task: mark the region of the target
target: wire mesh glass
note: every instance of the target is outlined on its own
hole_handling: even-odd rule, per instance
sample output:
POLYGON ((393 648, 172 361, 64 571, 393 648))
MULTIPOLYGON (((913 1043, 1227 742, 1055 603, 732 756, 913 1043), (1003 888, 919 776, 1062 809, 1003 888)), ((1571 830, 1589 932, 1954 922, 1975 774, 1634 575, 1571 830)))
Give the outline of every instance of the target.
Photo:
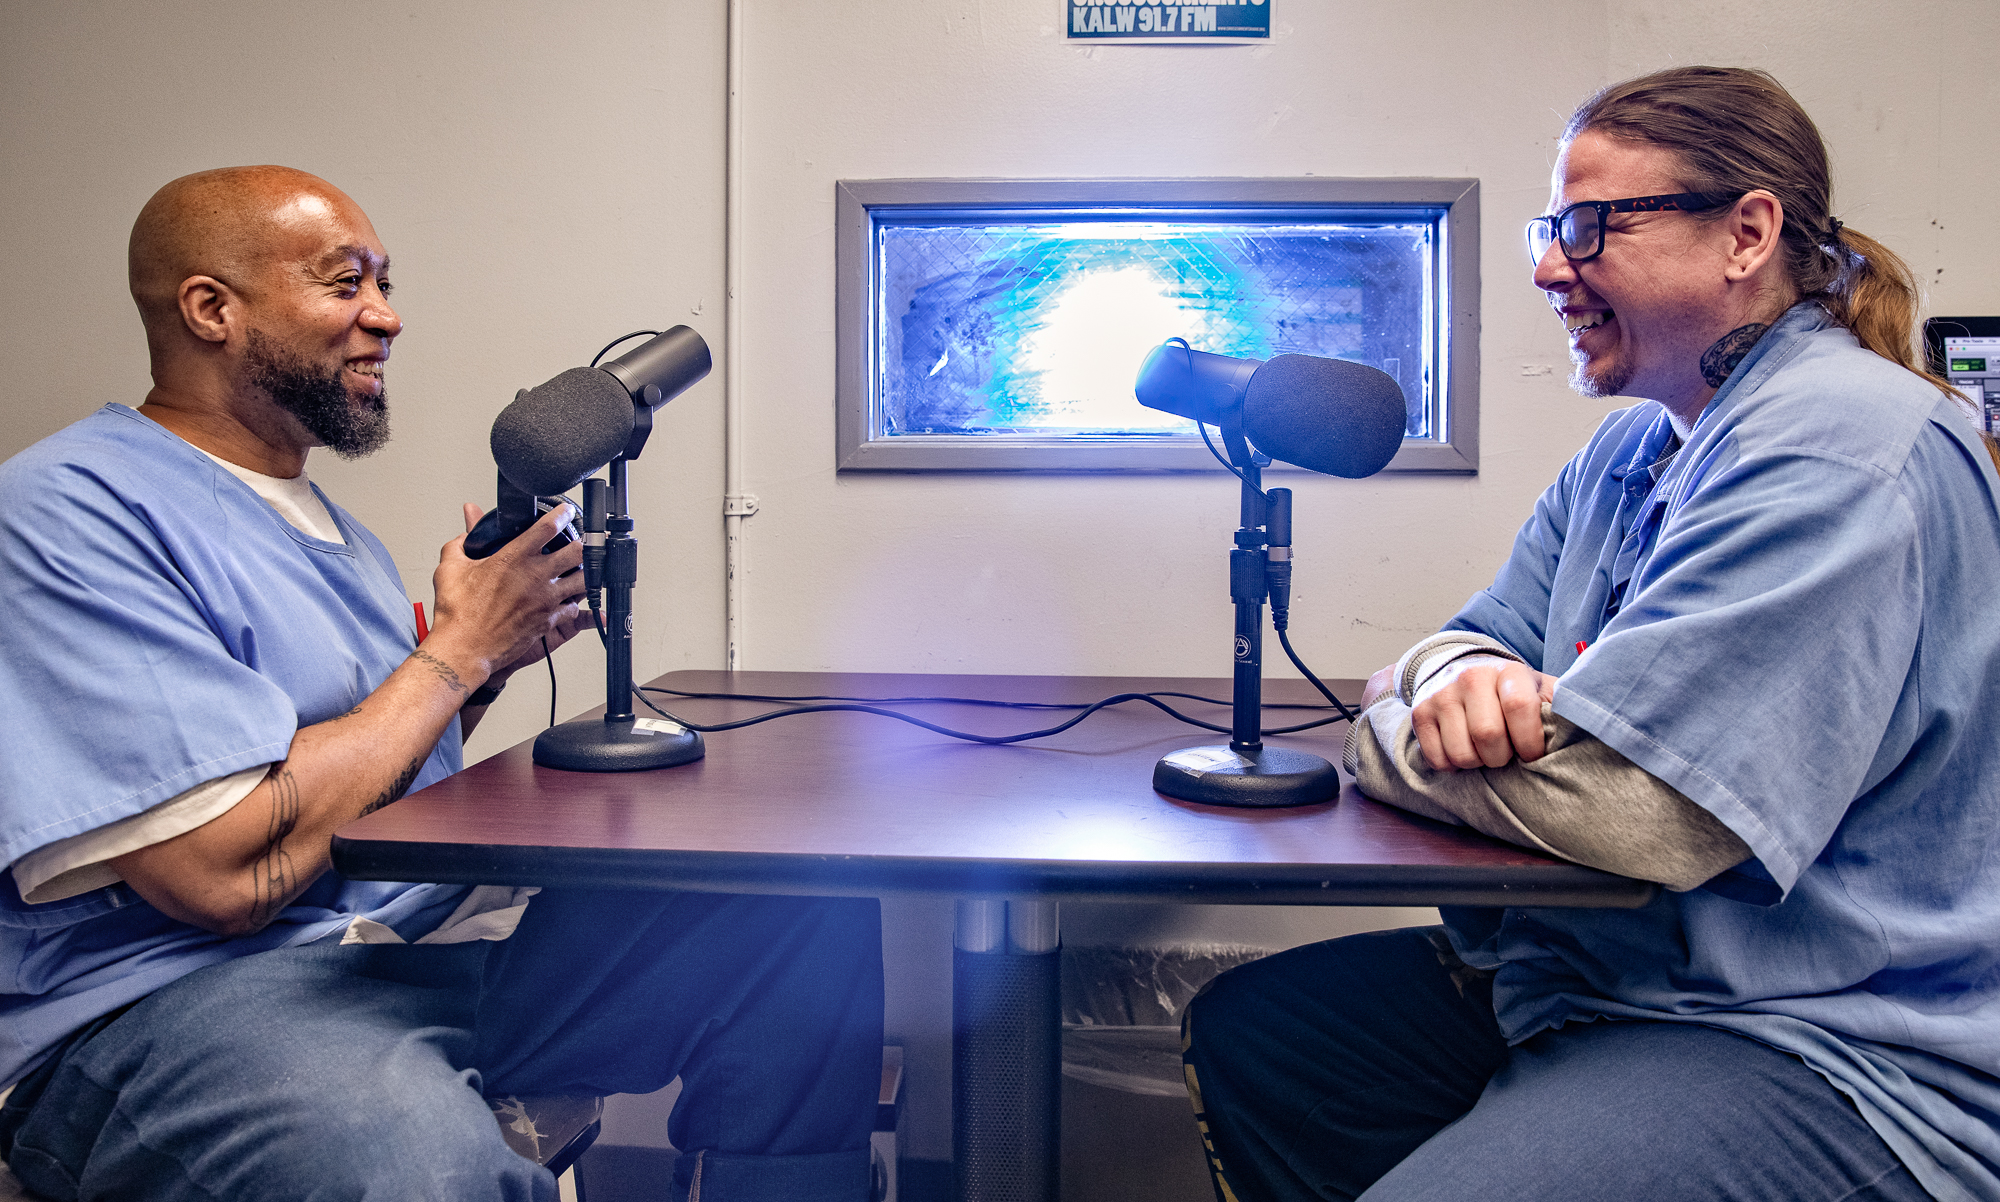
POLYGON ((1440 438, 1435 365, 1442 360, 1435 275, 1438 228, 1434 218, 1393 221, 1031 220, 1008 222, 879 221, 875 228, 874 352, 880 435, 1197 437, 1192 422, 1138 405, 1133 382, 1146 353, 1170 337, 1184 337, 1194 349, 1260 359, 1287 352, 1346 359, 1380 368, 1397 380, 1408 402, 1407 438, 1440 438))

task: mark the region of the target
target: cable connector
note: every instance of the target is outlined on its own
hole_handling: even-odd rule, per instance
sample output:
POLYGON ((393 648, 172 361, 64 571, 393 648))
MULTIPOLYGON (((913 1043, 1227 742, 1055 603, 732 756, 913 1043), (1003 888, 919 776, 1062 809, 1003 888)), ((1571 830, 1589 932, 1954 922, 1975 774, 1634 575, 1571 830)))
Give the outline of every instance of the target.
POLYGON ((1267 578, 1273 630, 1284 633, 1288 626, 1292 573, 1291 490, 1284 488, 1272 488, 1266 491, 1268 557, 1267 578))
POLYGON ((607 511, 607 484, 604 479, 593 477, 582 482, 583 498, 583 574, 586 593, 593 598, 591 607, 595 608, 595 598, 602 586, 606 549, 607 511))
POLYGON ((1278 554, 1280 548, 1272 548, 1266 570, 1273 629, 1278 632, 1285 632, 1288 628, 1292 564, 1288 554, 1289 548, 1282 549, 1288 553, 1282 557, 1278 554))

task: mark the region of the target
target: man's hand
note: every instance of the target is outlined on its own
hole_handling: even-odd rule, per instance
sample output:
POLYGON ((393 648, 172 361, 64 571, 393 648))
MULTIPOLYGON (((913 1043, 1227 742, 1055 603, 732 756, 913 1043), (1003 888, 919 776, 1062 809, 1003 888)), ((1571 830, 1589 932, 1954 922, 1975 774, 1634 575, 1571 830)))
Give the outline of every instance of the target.
POLYGON ((1557 678, 1512 661, 1486 656, 1469 656, 1446 667, 1426 687, 1428 694, 1413 710, 1413 727, 1427 763, 1437 771, 1503 766, 1515 758, 1528 763, 1542 756, 1546 747, 1540 706, 1554 700, 1557 678))
POLYGON ((550 655, 591 622, 590 615, 578 601, 572 600, 558 613, 547 634, 538 639, 517 659, 497 669, 489 676, 487 684, 498 691, 515 672, 538 662, 550 655))
MULTIPOLYGON (((555 651, 592 620, 580 603, 580 594, 571 597, 553 614, 548 629, 534 640, 521 655, 493 670, 485 682, 497 691, 517 671, 539 661, 555 651)), ((471 531, 483 515, 481 507, 467 501, 462 508, 467 534, 471 531)), ((444 570, 444 560, 453 547, 462 548, 462 540, 455 540, 441 552, 440 573, 444 570)), ((581 590, 581 578, 574 572, 564 574, 563 581, 581 590)), ((524 534, 519 542, 529 537, 524 534)))
MULTIPOLYGON (((551 649, 575 631, 579 622, 581 544, 573 543, 545 556, 540 549, 555 536, 565 513, 560 508, 543 515, 533 526, 488 557, 477 561, 464 556, 462 535, 444 546, 433 579, 436 615, 430 636, 416 655, 436 660, 469 681, 464 692, 542 656, 541 639, 549 637, 551 649)), ((469 528, 481 516, 477 505, 464 506, 469 528)))

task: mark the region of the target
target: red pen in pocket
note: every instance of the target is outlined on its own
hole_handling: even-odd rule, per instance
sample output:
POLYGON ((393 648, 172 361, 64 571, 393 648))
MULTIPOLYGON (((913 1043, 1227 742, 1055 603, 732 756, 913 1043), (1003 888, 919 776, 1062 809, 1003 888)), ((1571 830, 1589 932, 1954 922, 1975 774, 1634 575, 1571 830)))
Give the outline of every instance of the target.
POLYGON ((417 642, 421 643, 428 635, 428 630, 423 603, 419 601, 413 604, 417 642))

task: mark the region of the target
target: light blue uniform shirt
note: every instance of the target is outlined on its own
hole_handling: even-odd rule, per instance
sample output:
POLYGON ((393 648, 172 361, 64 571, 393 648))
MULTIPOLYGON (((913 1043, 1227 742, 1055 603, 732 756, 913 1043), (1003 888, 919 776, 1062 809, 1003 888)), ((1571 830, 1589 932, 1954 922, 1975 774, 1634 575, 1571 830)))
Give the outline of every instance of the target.
MULTIPOLYGON (((0 644, 0 725, 9 742, 0 760, 0 865, 54 841, 142 812, 205 781, 285 758, 294 732, 351 710, 407 657, 414 646, 413 616, 387 549, 341 508, 326 503, 347 544, 322 542, 296 530, 248 487, 197 450, 126 406, 110 405, 0 465, 0 607, 8 626, 0 644)), ((0 1088, 18 1079, 66 1033, 207 963, 320 938, 363 914, 412 938, 443 921, 465 888, 351 881, 329 871, 256 935, 231 940, 169 918, 121 883, 54 903, 26 905, 10 872, 0 874, 0 1088)), ((418 789, 461 767, 460 737, 455 719, 411 785, 418 789)))
POLYGON ((1539 501, 1498 577, 1448 624, 1496 637, 1560 680, 1554 709, 1709 811, 1751 847, 1753 859, 1692 892, 1663 894, 1642 910, 1446 910, 1455 943, 1470 965, 1498 969, 1494 1003, 1511 1042, 1564 1022, 1609 1017, 1697 1022, 1738 1032, 1799 1056, 1846 1094, 1925 1187, 1940 1198, 2000 1198, 2000 655, 2000 484, 1970 422, 1930 384, 1863 349, 1810 302, 1791 310, 1744 359, 1656 480, 1648 469, 1672 441, 1665 410, 1650 401, 1613 414, 1539 501))

